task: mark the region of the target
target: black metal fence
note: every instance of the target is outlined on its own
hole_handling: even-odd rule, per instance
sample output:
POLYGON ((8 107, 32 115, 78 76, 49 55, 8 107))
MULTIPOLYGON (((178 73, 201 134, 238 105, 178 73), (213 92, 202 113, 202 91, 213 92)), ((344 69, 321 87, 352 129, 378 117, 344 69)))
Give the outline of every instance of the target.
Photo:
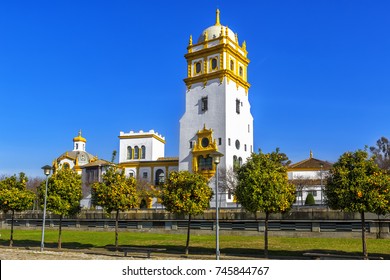
MULTIPOLYGON (((361 231, 360 215, 356 213, 347 213, 325 209, 312 208, 303 210, 294 210, 288 213, 271 215, 268 225, 270 232, 276 235, 308 235, 340 236, 341 233, 358 235, 361 231)), ((118 225, 121 230, 180 232, 186 230, 188 225, 187 217, 183 215, 174 215, 162 210, 136 210, 121 213, 118 225)), ((250 214, 238 209, 223 209, 220 213, 219 225, 221 232, 235 232, 239 234, 256 234, 265 230, 264 213, 250 214)), ((76 217, 70 217, 62 219, 62 227, 72 229, 111 230, 115 229, 115 215, 108 215, 101 211, 84 211, 76 217)), ((366 217, 366 230, 373 237, 390 238, 390 217, 376 215, 368 213, 366 217)), ((29 211, 16 214, 14 221, 14 226, 33 229, 38 229, 42 227, 42 213, 38 211, 29 211)), ((216 229, 215 210, 210 210, 201 215, 193 218, 190 225, 192 229, 206 234, 216 229)), ((59 226, 59 217, 48 212, 45 226, 55 228, 59 226)), ((8 228, 11 223, 11 215, 0 215, 2 228, 8 228)))

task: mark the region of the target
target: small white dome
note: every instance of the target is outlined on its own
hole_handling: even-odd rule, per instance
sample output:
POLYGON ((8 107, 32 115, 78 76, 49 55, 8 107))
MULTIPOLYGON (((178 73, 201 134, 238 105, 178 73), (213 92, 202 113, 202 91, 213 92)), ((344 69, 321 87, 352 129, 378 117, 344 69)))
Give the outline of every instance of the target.
POLYGON ((226 28, 228 29, 228 36, 231 40, 235 41, 235 35, 233 31, 231 29, 224 26, 220 25, 213 25, 204 30, 198 39, 197 43, 201 43, 204 42, 205 36, 204 36, 207 32, 207 36, 208 40, 216 39, 216 38, 220 37, 221 33, 221 29, 222 31, 224 36, 226 33, 226 28))

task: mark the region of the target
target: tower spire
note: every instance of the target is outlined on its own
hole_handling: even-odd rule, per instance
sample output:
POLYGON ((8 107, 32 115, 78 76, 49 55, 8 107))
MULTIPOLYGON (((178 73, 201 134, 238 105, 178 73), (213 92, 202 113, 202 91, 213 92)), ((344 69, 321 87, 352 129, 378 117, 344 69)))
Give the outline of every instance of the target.
POLYGON ((216 21, 215 25, 217 26, 221 25, 220 22, 220 11, 218 8, 216 11, 216 21))

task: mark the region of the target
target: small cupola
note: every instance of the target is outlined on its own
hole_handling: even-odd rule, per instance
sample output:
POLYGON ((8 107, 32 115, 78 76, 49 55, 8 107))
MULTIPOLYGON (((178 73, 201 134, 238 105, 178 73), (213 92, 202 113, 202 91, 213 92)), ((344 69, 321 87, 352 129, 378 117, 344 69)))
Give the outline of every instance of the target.
POLYGON ((73 151, 85 151, 85 145, 87 141, 86 140, 83 136, 82 138, 82 133, 80 129, 78 136, 77 136, 73 138, 74 146, 73 151))

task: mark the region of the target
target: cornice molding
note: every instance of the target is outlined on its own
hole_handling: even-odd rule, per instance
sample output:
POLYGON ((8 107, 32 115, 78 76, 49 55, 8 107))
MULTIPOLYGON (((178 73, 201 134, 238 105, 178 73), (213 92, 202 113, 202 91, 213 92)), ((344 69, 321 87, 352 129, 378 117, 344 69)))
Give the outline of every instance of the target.
POLYGON ((211 80, 218 79, 222 82, 224 77, 234 82, 239 86, 243 87, 247 93, 250 86, 250 84, 242 79, 242 78, 234 74, 232 71, 228 70, 217 70, 217 71, 210 73, 199 75, 195 77, 191 77, 184 79, 184 81, 188 89, 190 89, 192 85, 198 83, 202 83, 204 84, 211 80))
POLYGON ((145 134, 139 135, 139 134, 137 135, 121 135, 117 137, 120 139, 130 139, 147 138, 154 138, 159 141, 163 143, 164 144, 167 142, 162 138, 154 134, 145 134))

